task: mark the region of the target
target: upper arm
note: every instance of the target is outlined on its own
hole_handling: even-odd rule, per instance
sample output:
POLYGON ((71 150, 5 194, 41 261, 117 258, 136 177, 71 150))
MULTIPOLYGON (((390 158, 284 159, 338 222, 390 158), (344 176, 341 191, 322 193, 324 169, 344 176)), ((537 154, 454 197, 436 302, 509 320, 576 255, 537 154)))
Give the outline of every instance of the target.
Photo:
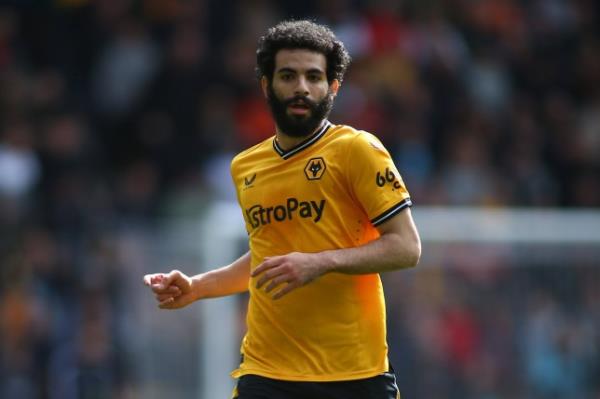
POLYGON ((377 227, 377 229, 382 237, 389 237, 398 241, 399 245, 415 257, 416 261, 420 258, 421 252, 421 243, 419 233, 412 217, 411 208, 406 208, 388 220, 377 227))
POLYGON ((412 217, 411 208, 405 208, 395 216, 378 226, 377 229, 381 235, 391 234, 395 234, 405 239, 413 241, 420 239, 416 226, 412 217))

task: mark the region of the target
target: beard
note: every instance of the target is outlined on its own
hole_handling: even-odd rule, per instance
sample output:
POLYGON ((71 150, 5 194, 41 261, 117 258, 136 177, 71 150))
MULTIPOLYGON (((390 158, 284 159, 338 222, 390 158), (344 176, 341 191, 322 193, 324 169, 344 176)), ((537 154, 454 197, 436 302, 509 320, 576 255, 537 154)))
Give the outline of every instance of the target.
POLYGON ((285 134, 292 137, 302 137, 307 136, 314 132, 319 126, 323 120, 327 118, 332 109, 334 96, 330 89, 321 101, 315 102, 303 96, 295 96, 286 100, 281 100, 275 93, 270 82, 267 87, 268 96, 267 101, 276 124, 279 129, 285 134), (301 99, 309 109, 308 115, 288 115, 287 110, 288 106, 301 99))

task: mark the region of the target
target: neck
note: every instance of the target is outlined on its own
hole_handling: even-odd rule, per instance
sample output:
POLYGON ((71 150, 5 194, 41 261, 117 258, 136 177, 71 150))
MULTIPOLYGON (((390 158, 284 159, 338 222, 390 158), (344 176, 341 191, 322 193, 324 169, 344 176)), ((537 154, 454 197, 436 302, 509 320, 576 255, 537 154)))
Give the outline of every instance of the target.
POLYGON ((311 136, 317 132, 323 127, 326 122, 324 119, 313 131, 306 135, 297 137, 293 136, 290 136, 283 132, 281 130, 277 125, 276 128, 276 140, 280 148, 284 150, 287 150, 292 148, 304 141, 311 136))

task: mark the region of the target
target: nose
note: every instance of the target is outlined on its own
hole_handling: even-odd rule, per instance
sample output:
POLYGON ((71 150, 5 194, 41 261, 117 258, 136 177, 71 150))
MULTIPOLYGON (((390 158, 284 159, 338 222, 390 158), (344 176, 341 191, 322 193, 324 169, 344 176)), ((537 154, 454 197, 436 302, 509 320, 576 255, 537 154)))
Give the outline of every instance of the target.
POLYGON ((303 96, 308 96, 309 93, 307 81, 305 77, 303 76, 299 76, 297 80, 297 84, 295 88, 294 94, 296 95, 303 96))

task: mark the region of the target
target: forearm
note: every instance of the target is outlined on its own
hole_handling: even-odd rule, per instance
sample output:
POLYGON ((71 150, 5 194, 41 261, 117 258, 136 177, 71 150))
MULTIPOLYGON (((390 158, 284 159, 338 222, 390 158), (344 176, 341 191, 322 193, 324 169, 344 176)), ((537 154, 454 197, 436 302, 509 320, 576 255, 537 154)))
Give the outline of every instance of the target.
POLYGON ((413 220, 410 209, 406 209, 379 227, 380 238, 358 247, 321 252, 318 261, 322 273, 336 272, 350 274, 364 274, 385 272, 414 266, 418 263, 421 253, 421 244, 419 234, 413 220))
POLYGON ((368 274, 379 273, 414 266, 418 263, 421 252, 421 247, 419 235, 411 215, 410 209, 407 209, 376 228, 380 234, 379 238, 359 247, 323 251, 315 253, 295 252, 279 256, 268 257, 252 271, 252 277, 257 278, 256 288, 265 287, 265 292, 269 293, 284 283, 288 283, 271 297, 277 300, 297 288, 305 285, 325 274, 332 272, 350 274, 368 274))
POLYGON ((192 289, 196 299, 212 298, 236 294, 247 290, 250 276, 250 252, 247 252, 231 264, 208 272, 196 275, 192 277, 192 289))
POLYGON ((421 251, 420 244, 418 236, 408 240, 403 238, 396 234, 385 234, 377 239, 366 244, 358 247, 326 251, 319 253, 319 262, 324 274, 334 272, 349 274, 365 274, 386 272, 416 266, 419 260, 421 251))

